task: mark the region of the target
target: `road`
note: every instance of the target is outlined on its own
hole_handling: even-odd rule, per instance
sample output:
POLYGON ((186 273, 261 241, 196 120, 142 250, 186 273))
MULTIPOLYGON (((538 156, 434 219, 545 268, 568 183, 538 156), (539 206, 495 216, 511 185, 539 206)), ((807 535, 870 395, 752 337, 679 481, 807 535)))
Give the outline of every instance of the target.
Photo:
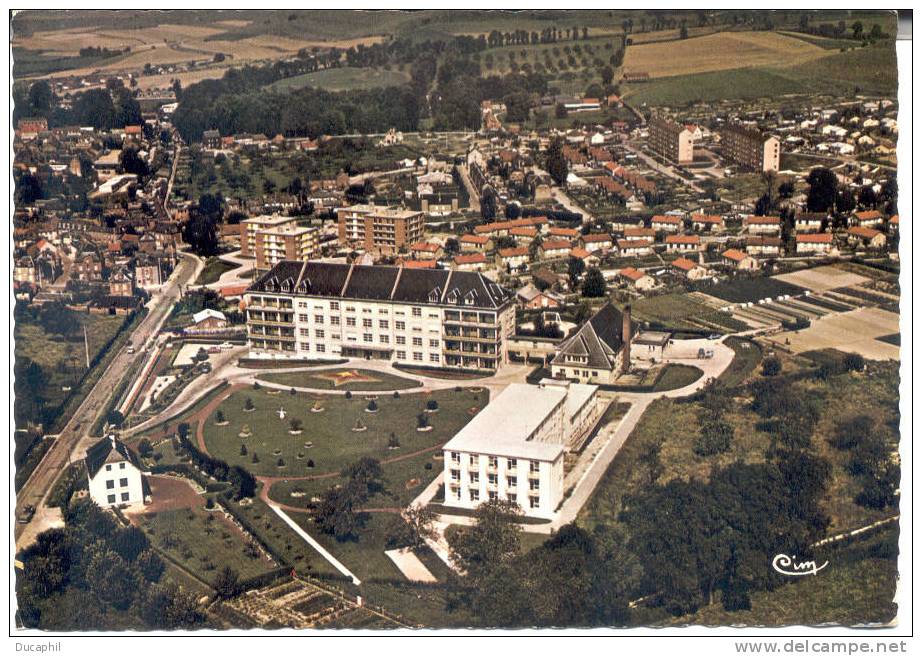
MULTIPOLYGON (((181 260, 170 278, 160 291, 147 305, 148 313, 132 332, 130 342, 138 347, 136 353, 130 355, 124 347, 117 353, 59 435, 17 495, 17 511, 28 505, 35 507, 36 513, 32 523, 39 524, 49 517, 45 504, 48 495, 59 476, 68 464, 81 458, 87 446, 97 438, 87 435, 90 428, 106 407, 111 395, 118 388, 124 376, 133 376, 142 363, 144 356, 142 346, 159 331, 185 287, 198 276, 203 266, 201 259, 187 254, 180 254, 181 260)), ((35 535, 39 527, 16 523, 17 547, 24 533, 35 535)))
POLYGON ((480 213, 480 195, 474 186, 470 178, 468 166, 466 163, 459 166, 458 167, 459 174, 466 189, 469 197, 469 207, 471 211, 480 213))
POLYGON ((680 175, 670 166, 664 166, 659 163, 635 144, 630 142, 625 142, 625 148, 636 155, 650 168, 655 171, 680 182, 684 184, 697 193, 704 193, 702 189, 692 181, 685 179, 680 175))

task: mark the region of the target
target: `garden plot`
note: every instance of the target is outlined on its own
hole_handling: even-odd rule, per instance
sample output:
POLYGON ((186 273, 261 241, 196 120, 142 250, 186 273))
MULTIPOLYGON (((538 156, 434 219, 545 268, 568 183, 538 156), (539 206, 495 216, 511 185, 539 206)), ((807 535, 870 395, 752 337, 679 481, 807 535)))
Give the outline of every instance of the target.
POLYGON ((172 364, 176 367, 191 366, 195 364, 193 357, 203 348, 206 350, 215 345, 207 343, 185 343, 176 354, 172 364))
POLYGON ((860 308, 849 312, 828 315, 813 321, 810 327, 802 330, 783 332, 773 338, 776 343, 782 344, 794 353, 832 348, 851 353, 857 353, 868 359, 877 360, 900 359, 900 348, 894 344, 882 341, 877 338, 899 332, 899 315, 879 308, 860 308))
POLYGON ((170 386, 177 378, 175 375, 166 375, 162 376, 157 376, 147 394, 143 397, 141 406, 139 412, 144 412, 150 405, 153 399, 170 386))
POLYGON ((831 265, 827 265, 779 275, 772 277, 776 280, 808 289, 812 292, 819 293, 839 288, 858 285, 868 282, 869 278, 831 265))

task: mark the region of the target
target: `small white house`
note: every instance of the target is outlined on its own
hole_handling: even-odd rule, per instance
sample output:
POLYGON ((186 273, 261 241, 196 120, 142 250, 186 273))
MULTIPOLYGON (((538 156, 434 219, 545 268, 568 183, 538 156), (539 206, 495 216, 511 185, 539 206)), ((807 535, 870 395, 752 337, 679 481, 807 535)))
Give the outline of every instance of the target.
POLYGON ((113 435, 109 435, 90 447, 86 452, 85 463, 88 477, 90 497, 101 507, 136 504, 144 502, 143 479, 140 463, 134 453, 130 450, 113 435))

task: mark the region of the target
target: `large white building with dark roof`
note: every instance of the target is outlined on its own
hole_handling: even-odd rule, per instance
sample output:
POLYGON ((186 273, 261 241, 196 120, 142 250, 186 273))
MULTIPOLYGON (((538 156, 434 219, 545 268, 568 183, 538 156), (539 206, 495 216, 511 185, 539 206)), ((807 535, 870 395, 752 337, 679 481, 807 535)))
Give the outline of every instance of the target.
POLYGON ((597 396, 598 386, 547 380, 538 385, 510 384, 443 447, 444 463, 445 506, 473 509, 485 501, 499 499, 518 504, 526 516, 552 519, 564 497, 564 453, 577 449, 591 432, 607 405, 597 396))
POLYGON ((245 293, 249 350, 254 357, 314 359, 349 357, 387 360, 408 365, 494 371, 508 361, 507 340, 514 333, 515 315, 513 294, 482 275, 474 272, 318 262, 283 261, 255 281, 245 293))

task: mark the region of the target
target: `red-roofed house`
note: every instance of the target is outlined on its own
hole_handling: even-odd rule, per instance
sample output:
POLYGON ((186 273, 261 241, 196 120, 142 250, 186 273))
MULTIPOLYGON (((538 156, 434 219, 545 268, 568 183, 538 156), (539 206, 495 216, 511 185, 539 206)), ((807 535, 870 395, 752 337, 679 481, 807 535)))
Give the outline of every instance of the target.
POLYGON ((693 229, 697 231, 703 231, 710 232, 719 231, 724 228, 724 222, 722 217, 714 215, 696 214, 692 214, 690 218, 691 220, 693 229))
POLYGON ((548 229, 547 233, 550 237, 561 238, 570 240, 578 238, 580 235, 579 229, 552 227, 548 229))
POLYGON ((583 248, 578 246, 573 248, 569 251, 569 256, 583 261, 587 266, 596 265, 599 263, 600 259, 595 255, 583 248))
POLYGON ((731 266, 739 270, 755 270, 760 267, 756 259, 744 252, 737 249, 728 249, 721 254, 721 260, 723 264, 731 266))
POLYGON ((620 239, 617 241, 618 255, 621 257, 641 257, 653 254, 653 239, 620 239))
POLYGON ((696 262, 684 257, 680 257, 673 261, 670 266, 676 271, 690 280, 697 280, 705 278, 708 274, 707 269, 696 262))
POLYGON ((498 266, 508 267, 514 269, 528 262, 528 247, 515 247, 509 248, 499 249, 496 256, 496 262, 498 266))
POLYGON ((436 243, 424 242, 418 242, 410 245, 409 250, 412 256, 417 259, 437 259, 441 257, 443 253, 442 246, 436 243))
POLYGON ((751 255, 756 256, 777 256, 781 254, 782 240, 778 237, 770 237, 756 236, 746 238, 746 252, 751 255))
POLYGON ((606 233, 592 233, 580 236, 580 242, 585 249, 590 252, 601 251, 606 252, 612 248, 613 244, 612 237, 606 233))
POLYGON ((433 259, 429 259, 427 260, 408 260, 403 263, 403 267, 407 269, 437 269, 437 262, 433 259))
POLYGON ((465 234, 459 238, 459 243, 463 252, 483 252, 492 250, 493 246, 493 241, 487 235, 481 235, 465 234))
POLYGON ((781 230, 780 218, 775 216, 746 216, 743 221, 743 227, 749 234, 758 235, 779 235, 781 230))
POLYGON ((623 279, 637 289, 642 290, 649 290, 656 286, 656 282, 652 277, 641 271, 632 267, 627 267, 620 270, 618 274, 619 278, 623 279))
POLYGON ((666 250, 671 253, 678 252, 695 252, 703 250, 703 245, 698 235, 669 235, 665 238, 666 250))
POLYGON ((795 235, 796 251, 798 254, 805 253, 830 254, 838 251, 835 248, 832 234, 828 233, 808 233, 795 235))
POLYGON ((541 244, 539 250, 541 258, 548 258, 563 257, 568 254, 572 246, 571 242, 568 240, 547 240, 541 244))
POLYGON ((854 216, 854 224, 862 227, 871 228, 875 227, 883 222, 883 218, 881 214, 878 210, 871 210, 865 211, 856 212, 854 216))
POLYGON ((489 261, 483 253, 473 253, 455 256, 452 261, 452 268, 456 270, 467 271, 481 271, 489 266, 489 261))
POLYGON ((682 219, 675 216, 657 215, 652 217, 651 226, 655 231, 676 232, 682 227, 682 219))
POLYGON ((886 236, 884 233, 874 229, 860 226, 855 226, 847 229, 848 240, 851 245, 860 244, 868 248, 883 248, 886 244, 886 236))

